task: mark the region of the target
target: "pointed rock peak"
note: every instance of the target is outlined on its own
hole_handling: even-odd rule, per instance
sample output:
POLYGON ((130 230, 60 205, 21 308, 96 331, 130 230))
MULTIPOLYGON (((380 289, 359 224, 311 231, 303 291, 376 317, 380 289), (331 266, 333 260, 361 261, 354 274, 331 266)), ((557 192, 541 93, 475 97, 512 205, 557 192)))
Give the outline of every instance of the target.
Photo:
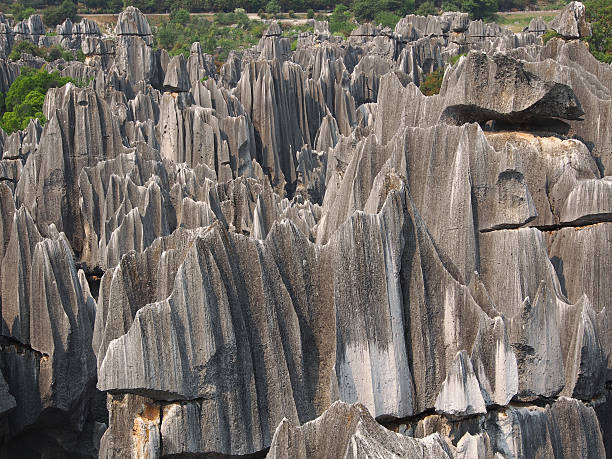
POLYGON ((370 22, 367 22, 362 24, 356 29, 351 32, 350 36, 375 36, 379 34, 381 29, 377 25, 370 22))
POLYGON ((523 31, 539 33, 544 33, 547 29, 548 28, 546 23, 541 17, 537 17, 532 19, 529 24, 523 31))
POLYGON ((508 404, 518 390, 518 384, 519 378, 516 358, 510 344, 503 319, 498 316, 485 327, 480 328, 472 350, 472 362, 480 384, 483 397, 487 404, 496 404, 502 406, 508 404))
POLYGON ((471 360, 466 351, 462 350, 456 354, 446 378, 443 383, 435 403, 435 409, 439 412, 454 418, 486 413, 485 403, 482 395, 479 383, 474 372, 471 360))
POLYGON ((413 438, 392 432, 376 422, 366 408, 360 403, 350 405, 337 400, 321 416, 296 428, 285 418, 279 424, 273 437, 267 459, 276 459, 292 457, 366 457, 429 457, 444 458, 450 456, 447 446, 437 433, 424 438, 413 438))
POLYGON ((18 34, 45 35, 45 30, 44 25, 41 16, 38 14, 34 14, 25 19, 21 22, 17 23, 14 28, 14 33, 18 34))
POLYGON ((58 35, 71 35, 72 33, 73 24, 70 18, 66 18, 64 22, 56 27, 56 31, 58 35))
POLYGON ((512 318, 510 322, 510 339, 515 352, 519 371, 519 389, 518 396, 523 400, 532 400, 538 397, 552 397, 559 393, 564 385, 564 369, 557 317, 557 297, 555 293, 546 282, 541 281, 533 303, 527 297, 523 304, 522 311, 512 318))
POLYGON ((328 21, 320 21, 314 20, 314 33, 317 35, 328 35, 330 34, 328 21))
POLYGON ((195 54, 200 55, 202 54, 202 50, 200 42, 193 42, 190 49, 190 54, 195 54))
POLYGON ((129 35, 146 36, 153 35, 149 24, 143 13, 138 9, 132 6, 128 6, 123 12, 120 12, 115 30, 116 35, 129 35))
POLYGON ((174 57, 170 60, 165 76, 163 85, 165 90, 173 92, 185 92, 189 91, 190 87, 189 74, 187 70, 186 62, 184 56, 181 54, 174 57))
POLYGON ((578 38, 589 37, 591 34, 591 26, 586 20, 585 7, 583 3, 576 1, 572 1, 549 23, 549 27, 565 38, 578 38))

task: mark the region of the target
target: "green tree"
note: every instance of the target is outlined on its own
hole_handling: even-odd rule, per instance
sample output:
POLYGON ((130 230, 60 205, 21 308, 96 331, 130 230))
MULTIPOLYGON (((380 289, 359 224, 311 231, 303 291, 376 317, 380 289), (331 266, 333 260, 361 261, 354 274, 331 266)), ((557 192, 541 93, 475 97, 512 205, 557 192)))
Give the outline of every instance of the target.
POLYGON ((347 37, 356 26, 351 20, 351 14, 346 6, 342 4, 338 4, 335 8, 333 12, 328 19, 330 32, 333 34, 341 34, 347 37))
POLYGON ((31 7, 27 7, 21 2, 16 2, 11 9, 11 13, 13 14, 13 19, 16 21, 22 21, 32 15, 36 14, 36 10, 31 7))
POLYGON ((105 11, 112 13, 118 13, 123 9, 124 5, 124 4, 123 0, 110 0, 107 5, 105 9, 105 11))
POLYGON ((591 52, 596 58, 607 63, 612 63, 612 2, 609 0, 590 0, 585 3, 587 19, 592 25, 592 35, 588 40, 591 52))
POLYGON ((169 17, 170 22, 178 24, 185 25, 190 21, 190 15, 188 11, 182 7, 178 9, 174 9, 170 12, 169 17))
POLYGON ((417 14, 422 16, 435 15, 437 14, 437 9, 435 5, 432 0, 428 0, 423 3, 417 8, 416 13, 417 14))
POLYGON ((471 19, 483 19, 492 18, 494 14, 498 11, 498 5, 497 0, 448 0, 442 4, 443 11, 461 11, 469 13, 471 19))
POLYGON ((46 25, 52 27, 62 23, 66 18, 71 19, 74 23, 77 19, 77 8, 75 3, 70 0, 64 0, 59 6, 47 8, 43 15, 43 20, 46 25))
POLYGON ((270 0, 267 4, 265 9, 267 13, 274 14, 276 14, 280 13, 281 9, 279 2, 276 0, 270 0))
POLYGON ((401 18, 400 16, 389 11, 382 11, 377 14, 375 18, 375 22, 385 27, 390 27, 388 28, 394 29, 397 23, 401 18))
POLYGON ((61 77, 57 71, 50 73, 43 69, 39 70, 27 67, 23 67, 19 75, 9 89, 5 97, 5 112, 0 121, 0 125, 7 133, 26 128, 30 119, 38 118, 42 125, 46 121, 43 115, 42 111, 45 95, 48 90, 53 87, 59 87, 69 82, 76 83, 68 77, 61 77))
POLYGON ((415 0, 381 0, 381 6, 383 10, 394 14, 402 17, 411 12, 415 10, 415 0))
POLYGON ((355 0, 352 6, 354 14, 357 19, 361 21, 366 20, 373 20, 376 16, 382 9, 381 0, 355 0))
POLYGON ((107 0, 81 0, 87 8, 94 9, 101 9, 106 7, 108 2, 107 0))

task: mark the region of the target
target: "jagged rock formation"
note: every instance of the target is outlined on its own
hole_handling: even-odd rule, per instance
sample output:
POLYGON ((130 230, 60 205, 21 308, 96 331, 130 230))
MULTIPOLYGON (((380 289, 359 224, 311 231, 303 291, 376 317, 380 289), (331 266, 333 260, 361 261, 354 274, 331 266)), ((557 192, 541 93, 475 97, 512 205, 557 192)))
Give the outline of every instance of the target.
MULTIPOLYGON (((0 457, 164 457, 168 456, 369 457, 602 457, 611 454, 612 310, 609 278, 612 240, 612 130, 612 70, 594 59, 577 38, 589 35, 582 4, 573 2, 549 25, 565 38, 542 43, 543 21, 535 21, 521 34, 453 12, 437 17, 405 16, 393 31, 364 23, 346 40, 330 35, 327 23, 314 21, 314 33, 301 33, 295 52, 277 24, 271 24, 253 49, 232 53, 221 67, 194 42, 187 60, 153 48, 153 32, 142 12, 131 6, 120 14, 113 34, 104 37, 93 22, 62 23, 53 41, 88 55, 85 63, 50 62, 49 67, 90 83, 85 89, 69 85, 48 91, 44 103, 45 127, 33 120, 25 130, 0 137, 0 457), (441 93, 427 98, 418 88, 427 73, 444 68, 441 93)), ((0 15, 0 57, 7 57, 14 40, 48 41, 38 15, 16 25, 0 15)), ((0 87, 6 90, 24 65, 41 64, 26 55, 19 62, 0 61, 0 87)))
POLYGON ((589 37, 591 34, 591 29, 586 20, 585 10, 585 6, 581 3, 577 1, 572 1, 565 7, 563 11, 550 22, 549 27, 565 38, 574 39, 584 37, 589 37))

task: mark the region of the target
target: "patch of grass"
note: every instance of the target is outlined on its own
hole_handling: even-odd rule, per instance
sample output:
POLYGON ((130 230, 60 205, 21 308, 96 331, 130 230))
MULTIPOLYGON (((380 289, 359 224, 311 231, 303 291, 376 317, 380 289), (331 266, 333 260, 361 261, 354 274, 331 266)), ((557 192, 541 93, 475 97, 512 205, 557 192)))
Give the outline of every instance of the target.
POLYGON ((551 29, 548 29, 542 36, 543 43, 545 44, 553 38, 560 37, 562 36, 557 33, 557 32, 551 29))
POLYGON ((463 53, 458 55, 457 55, 450 58, 449 62, 451 66, 454 66, 459 60, 462 56, 466 56, 467 54, 468 53, 463 53))

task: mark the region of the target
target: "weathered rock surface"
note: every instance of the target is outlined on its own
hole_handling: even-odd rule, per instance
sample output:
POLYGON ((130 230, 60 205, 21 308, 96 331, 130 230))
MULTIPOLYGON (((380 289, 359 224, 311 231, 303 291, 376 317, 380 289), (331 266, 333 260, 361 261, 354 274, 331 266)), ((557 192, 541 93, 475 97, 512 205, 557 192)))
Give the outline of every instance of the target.
MULTIPOLYGON (((395 30, 362 23, 347 40, 331 35, 326 22, 313 21, 314 32, 301 33, 294 52, 278 24, 272 23, 254 48, 231 53, 218 72, 215 61, 194 42, 187 59, 153 48, 153 30, 139 9, 127 7, 108 36, 89 20, 58 25, 56 39, 47 37, 39 15, 15 25, 0 15, 0 57, 6 58, 16 38, 85 52, 86 62, 55 61, 47 67, 90 84, 85 89, 70 85, 48 91, 44 103, 45 127, 33 120, 24 131, 0 135, 0 457, 102 457, 257 456, 282 457, 604 457, 612 424, 609 412, 612 375, 612 293, 609 282, 612 236, 611 128, 612 70, 594 59, 578 39, 589 34, 582 4, 573 2, 549 25, 566 38, 542 43, 543 21, 535 21, 521 34, 456 13, 402 18, 395 30), (440 94, 427 97, 418 89, 428 73, 445 68, 440 94)), ((6 92, 24 65, 41 66, 42 60, 25 55, 18 62, 0 61, 0 90, 6 92)))
POLYGON ((359 404, 349 405, 342 402, 335 402, 322 416, 301 426, 293 426, 286 418, 277 426, 267 458, 272 459, 319 457, 323 458, 342 457, 352 458, 361 457, 397 457, 404 458, 413 457, 448 458, 453 456, 449 448, 437 433, 422 439, 414 439, 391 432, 377 424, 365 407, 359 404))
POLYGON ((589 37, 591 33, 590 23, 589 25, 586 20, 585 7, 581 2, 576 1, 572 1, 563 9, 561 13, 554 18, 549 24, 549 27, 554 30, 560 35, 566 38, 574 38, 589 37))

